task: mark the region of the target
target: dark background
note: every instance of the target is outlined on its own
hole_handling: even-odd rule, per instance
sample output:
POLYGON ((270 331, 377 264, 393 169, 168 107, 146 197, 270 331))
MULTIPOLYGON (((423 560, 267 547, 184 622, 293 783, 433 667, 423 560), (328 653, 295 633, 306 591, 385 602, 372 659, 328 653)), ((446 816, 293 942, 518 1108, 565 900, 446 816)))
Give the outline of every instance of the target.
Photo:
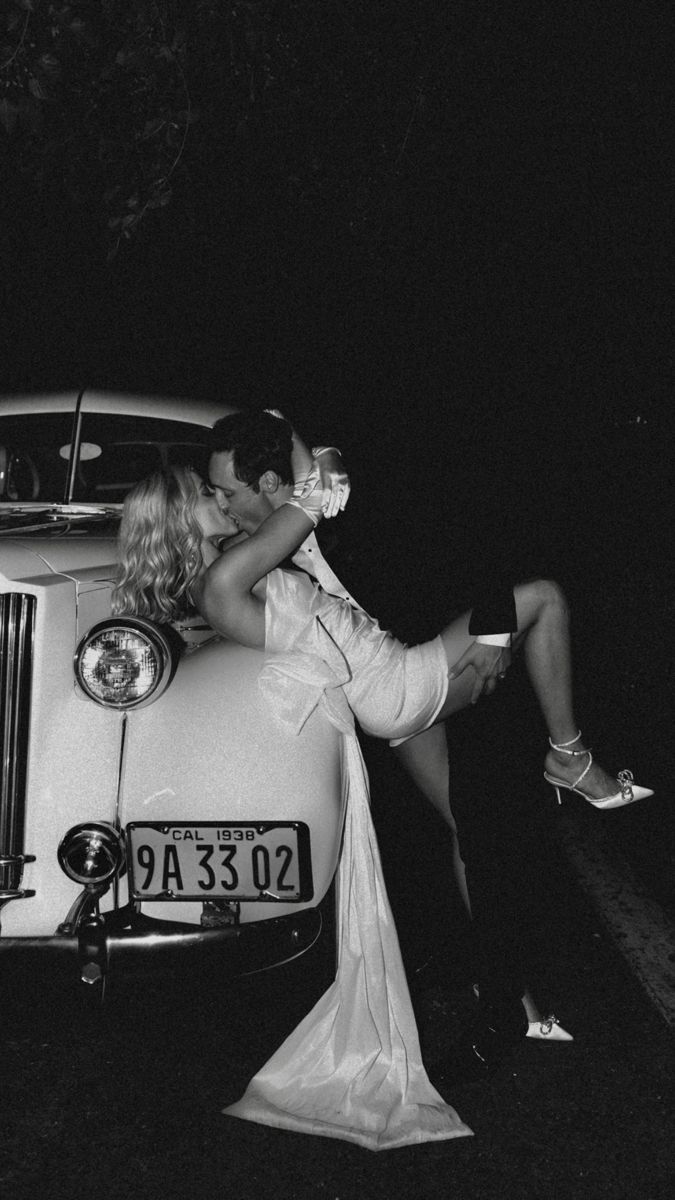
MULTIPOLYGON (((309 440, 340 445, 353 478, 349 510, 329 533, 334 560, 361 601, 408 641, 430 636, 495 577, 549 575, 559 578, 574 604, 580 720, 610 767, 631 767, 651 786, 670 779, 668 741, 658 732, 672 708, 669 508, 667 503, 672 348, 667 265, 670 70, 666 6, 638 2, 620 10, 589 0, 564 4, 419 0, 415 3, 306 2, 162 5, 82 1, 68 6, 32 5, 31 31, 55 8, 93 20, 93 11, 117 14, 187 13, 185 41, 176 53, 193 112, 169 195, 116 245, 105 188, 111 171, 121 199, 136 186, 129 149, 136 117, 123 77, 102 119, 42 73, 45 136, 17 128, 2 140, 4 175, 0 198, 5 392, 81 387, 215 398, 229 405, 275 404, 309 440), (118 131, 113 154, 105 140, 105 120, 118 131)), ((673 845, 672 820, 662 809, 645 860, 673 845)), ((534 716, 530 752, 540 771, 543 736, 534 716)), ((466 733, 474 760, 482 754, 483 735, 466 733)), ((626 840, 646 844, 631 824, 626 840)))
MULTIPOLYGON (((112 258, 106 172, 120 145, 105 147, 83 92, 71 113, 43 71, 46 136, 0 132, 0 287, 2 295, 0 392, 93 387, 277 405, 313 440, 339 444, 352 471, 353 498, 332 533, 334 558, 360 600, 410 640, 432 634, 492 573, 556 575, 573 601, 578 718, 608 768, 629 767, 657 796, 613 814, 581 813, 589 839, 598 824, 652 896, 674 914, 675 829, 671 804, 673 700, 669 477, 672 341, 669 285, 671 7, 651 2, 448 0, 281 0, 220 5, 180 0, 194 24, 180 62, 195 110, 169 201, 150 211, 112 258)), ((671 1091, 663 1024, 607 938, 587 896, 578 894, 555 845, 556 807, 540 776, 546 737, 519 672, 512 671, 499 696, 450 723, 453 801, 470 819, 474 801, 502 816, 494 831, 495 892, 541 1005, 551 1005, 576 1036, 571 1055, 523 1039, 517 1059, 495 1083, 457 1089, 443 1067, 446 1039, 458 1025, 451 985, 471 979, 460 934, 466 930, 449 882, 447 839, 382 745, 367 747, 386 876, 413 990, 432 988, 418 1014, 430 1075, 476 1131, 476 1138, 399 1155, 371 1157, 346 1145, 225 1122, 220 1114, 326 984, 331 954, 319 971, 303 958, 293 985, 278 972, 231 992, 175 983, 176 997, 162 980, 112 1000, 107 1026, 89 1031, 69 1009, 58 1036, 39 1032, 34 981, 20 992, 29 1031, 8 1027, 4 1172, 16 1195, 72 1195, 76 1183, 112 1195, 260 1194, 260 1187, 294 1196, 504 1196, 671 1196, 671 1091)), ((85 18, 116 7, 112 0, 62 5, 85 18)))
MULTIPOLYGON (((660 445, 670 362, 666 253, 668 219, 668 66, 665 7, 639 2, 622 14, 592 2, 559 5, 422 1, 413 6, 326 2, 233 4, 247 35, 223 17, 195 29, 182 60, 194 113, 168 204, 149 213, 111 261, 102 185, 79 113, 72 112, 73 152, 63 131, 55 151, 44 138, 30 158, 20 127, 2 141, 7 154, 2 195, 6 354, 3 370, 5 388, 100 386, 165 394, 222 396, 229 404, 275 400, 310 428, 343 440, 353 454, 363 445, 381 483, 396 491, 388 463, 429 462, 425 483, 412 471, 426 509, 428 483, 467 467, 492 488, 505 476, 558 506, 581 486, 585 508, 615 483, 617 449, 640 459, 646 443, 660 445), (244 105, 244 82, 254 89, 255 98, 244 105)), ((43 109, 52 122, 65 93, 56 90, 43 109)), ((152 6, 117 2, 121 11, 152 6)))

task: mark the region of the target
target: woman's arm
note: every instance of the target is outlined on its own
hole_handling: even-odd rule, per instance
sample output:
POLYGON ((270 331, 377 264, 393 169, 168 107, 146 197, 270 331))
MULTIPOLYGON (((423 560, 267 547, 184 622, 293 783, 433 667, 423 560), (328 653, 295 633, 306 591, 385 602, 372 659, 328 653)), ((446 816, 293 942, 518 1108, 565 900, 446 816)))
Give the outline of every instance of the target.
MULTIPOLYGON (((350 483, 340 451, 334 446, 317 447, 310 451, 290 422, 286 422, 291 426, 292 440, 291 463, 295 483, 305 482, 309 474, 316 467, 319 472, 320 487, 324 494, 324 516, 331 518, 344 510, 350 494, 350 483)), ((286 420, 282 413, 275 409, 264 410, 281 420, 286 420)))
POLYGON ((258 648, 264 647, 265 636, 264 617, 264 601, 252 593, 254 586, 300 546, 320 518, 320 493, 308 500, 287 502, 265 519, 255 533, 227 549, 207 570, 196 598, 200 612, 214 629, 240 643, 258 648))

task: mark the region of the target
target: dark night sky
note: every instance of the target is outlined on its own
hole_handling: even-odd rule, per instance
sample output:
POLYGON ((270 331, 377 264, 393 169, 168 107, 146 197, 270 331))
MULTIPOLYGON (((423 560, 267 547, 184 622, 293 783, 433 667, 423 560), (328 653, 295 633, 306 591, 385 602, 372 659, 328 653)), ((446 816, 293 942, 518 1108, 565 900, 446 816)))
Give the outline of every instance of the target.
MULTIPOLYGON (((357 472, 357 515, 382 532, 392 513, 404 532, 431 506, 456 538, 481 502, 498 521, 516 497, 536 535, 547 521, 559 532, 534 542, 566 546, 594 506, 609 526, 618 509, 638 520, 624 483, 629 470, 639 493, 642 517, 660 508, 671 333, 666 298, 668 115, 665 10, 641 2, 624 9, 598 3, 444 4, 424 0, 407 13, 377 4, 329 50, 335 94, 311 79, 306 105, 294 106, 281 141, 263 126, 253 147, 240 147, 214 124, 196 131, 185 178, 162 216, 109 263, 94 218, 53 193, 36 196, 28 183, 11 174, 3 191, 4 391, 95 385, 154 393, 221 395, 227 403, 275 402, 313 437, 346 445, 357 472), (288 183, 312 160, 323 184, 303 202, 288 183)), ((361 5, 326 6, 354 18, 361 5)))

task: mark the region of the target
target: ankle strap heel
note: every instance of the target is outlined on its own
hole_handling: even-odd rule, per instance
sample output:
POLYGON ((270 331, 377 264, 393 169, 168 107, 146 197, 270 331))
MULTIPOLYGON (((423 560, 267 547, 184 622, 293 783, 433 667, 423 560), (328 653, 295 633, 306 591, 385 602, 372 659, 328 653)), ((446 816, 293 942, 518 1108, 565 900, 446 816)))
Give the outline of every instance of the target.
POLYGON ((589 803, 600 809, 607 809, 621 807, 653 794, 653 790, 636 785, 631 771, 623 770, 618 773, 617 780, 620 789, 611 795, 600 798, 594 798, 585 793, 579 786, 590 770, 593 763, 592 751, 586 749, 578 750, 568 749, 580 740, 582 735, 580 730, 577 735, 568 742, 557 744, 549 737, 549 743, 552 749, 567 756, 574 757, 588 756, 588 762, 574 783, 569 783, 544 772, 545 779, 555 788, 558 804, 562 803, 560 792, 561 788, 578 794, 589 803))

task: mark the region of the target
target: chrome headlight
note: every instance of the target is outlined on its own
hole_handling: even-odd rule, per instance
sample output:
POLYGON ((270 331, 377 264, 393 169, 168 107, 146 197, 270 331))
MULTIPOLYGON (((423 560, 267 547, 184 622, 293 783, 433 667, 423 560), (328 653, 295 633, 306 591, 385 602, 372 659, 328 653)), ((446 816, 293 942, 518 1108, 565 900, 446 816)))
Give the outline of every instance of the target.
POLYGON ((59 864, 69 878, 80 884, 100 884, 110 880, 122 871, 125 863, 125 850, 122 836, 113 826, 106 823, 89 822, 74 826, 66 833, 57 850, 59 864))
POLYGON ((78 682, 87 695, 102 706, 123 709, 138 707, 155 699, 165 690, 172 677, 177 661, 178 655, 168 636, 153 623, 140 618, 122 617, 109 619, 94 625, 81 642, 76 652, 74 668, 78 682))

